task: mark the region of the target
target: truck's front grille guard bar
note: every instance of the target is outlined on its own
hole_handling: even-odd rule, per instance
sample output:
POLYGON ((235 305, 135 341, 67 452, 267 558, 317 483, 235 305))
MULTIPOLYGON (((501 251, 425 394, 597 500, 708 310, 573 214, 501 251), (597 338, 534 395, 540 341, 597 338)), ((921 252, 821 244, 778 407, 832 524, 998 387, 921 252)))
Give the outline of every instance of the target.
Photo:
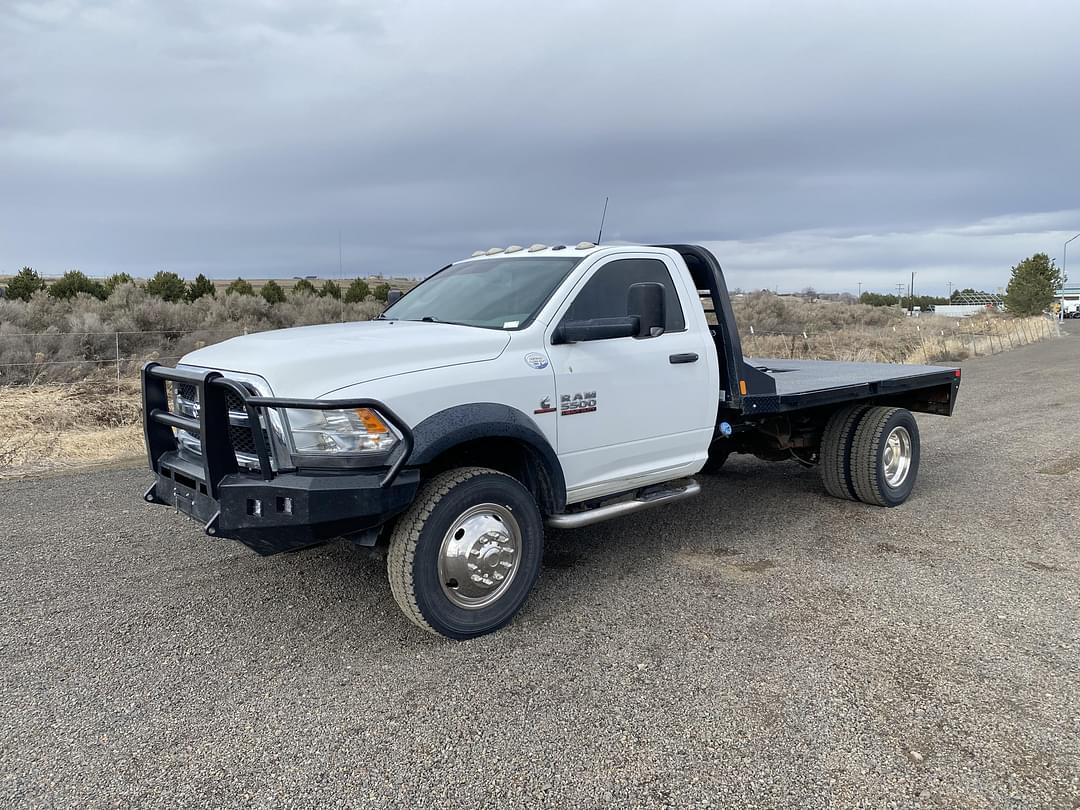
POLYGON ((167 367, 151 361, 142 368, 144 423, 150 466, 157 473, 157 460, 164 452, 177 449, 174 427, 199 436, 205 477, 210 496, 217 498, 218 484, 225 475, 237 472, 239 468, 228 435, 228 406, 224 394, 227 389, 244 402, 262 477, 271 481, 275 474, 270 464, 270 452, 262 429, 261 410, 271 408, 330 410, 373 409, 386 418, 402 436, 402 446, 380 485, 385 488, 394 481, 411 454, 414 444, 413 432, 402 419, 383 403, 373 399, 325 400, 266 397, 252 395, 244 385, 215 371, 199 371, 167 367), (170 412, 166 381, 189 383, 197 387, 200 406, 198 420, 170 412))

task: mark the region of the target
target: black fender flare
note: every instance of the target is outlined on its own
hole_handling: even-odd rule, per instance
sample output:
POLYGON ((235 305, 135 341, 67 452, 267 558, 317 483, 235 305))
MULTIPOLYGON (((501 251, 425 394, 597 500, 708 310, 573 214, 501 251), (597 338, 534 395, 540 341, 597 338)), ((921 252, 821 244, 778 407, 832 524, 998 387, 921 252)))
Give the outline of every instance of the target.
POLYGON ((547 507, 552 514, 562 512, 566 505, 566 487, 564 474, 557 455, 545 436, 525 413, 508 405, 497 403, 472 403, 450 407, 431 415, 413 427, 414 447, 407 463, 411 467, 426 464, 459 445, 487 438, 505 438, 520 442, 533 452, 545 475, 550 489, 547 507))

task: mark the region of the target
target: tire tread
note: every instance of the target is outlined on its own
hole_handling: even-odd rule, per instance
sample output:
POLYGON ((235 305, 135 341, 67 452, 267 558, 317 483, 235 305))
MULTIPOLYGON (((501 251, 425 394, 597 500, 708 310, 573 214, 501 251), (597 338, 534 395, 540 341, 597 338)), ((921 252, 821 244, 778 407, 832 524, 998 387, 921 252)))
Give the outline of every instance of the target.
POLYGON ((440 501, 461 484, 480 475, 495 475, 515 480, 511 477, 491 469, 479 467, 464 467, 454 469, 438 474, 425 484, 411 506, 399 518, 390 537, 387 561, 387 574, 393 597, 404 614, 417 626, 435 635, 443 635, 426 620, 421 611, 416 597, 413 573, 417 545, 421 531, 440 501))
POLYGON ((857 428, 853 446, 851 467, 853 485, 858 499, 867 504, 883 506, 889 505, 882 495, 882 483, 879 478, 878 469, 878 461, 881 443, 884 438, 883 429, 886 422, 903 409, 895 407, 873 407, 865 416, 857 428))
POLYGON ((822 480, 828 494, 840 499, 857 500, 853 485, 851 452, 853 443, 852 434, 857 430, 869 406, 858 404, 843 408, 834 413, 827 424, 822 438, 820 451, 822 480))

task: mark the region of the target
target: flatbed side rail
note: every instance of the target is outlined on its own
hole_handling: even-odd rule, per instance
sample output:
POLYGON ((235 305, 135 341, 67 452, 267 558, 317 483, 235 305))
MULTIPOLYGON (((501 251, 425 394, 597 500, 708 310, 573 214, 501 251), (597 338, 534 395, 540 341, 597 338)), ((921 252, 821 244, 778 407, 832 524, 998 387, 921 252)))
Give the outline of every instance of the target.
POLYGON ((381 401, 368 398, 332 400, 268 397, 253 395, 243 383, 226 377, 220 372, 167 367, 151 361, 143 367, 141 375, 144 413, 144 431, 150 468, 159 473, 158 462, 164 453, 177 450, 177 440, 172 428, 179 428, 199 437, 202 454, 204 480, 210 496, 217 499, 220 482, 227 475, 238 472, 239 466, 229 438, 227 391, 239 398, 244 405, 262 477, 271 481, 276 475, 270 464, 270 451, 263 430, 262 412, 271 409, 348 410, 371 407, 388 420, 401 436, 402 444, 380 484, 384 489, 392 484, 413 452, 414 437, 409 425, 381 401), (200 408, 197 419, 180 415, 170 410, 167 382, 192 384, 197 388, 200 408))
POLYGON ((765 395, 750 395, 743 399, 742 409, 745 416, 759 416, 867 400, 893 401, 900 404, 902 396, 913 397, 921 404, 905 403, 908 409, 947 416, 952 414, 961 380, 959 369, 943 367, 939 372, 923 373, 905 377, 891 378, 813 390, 765 395))

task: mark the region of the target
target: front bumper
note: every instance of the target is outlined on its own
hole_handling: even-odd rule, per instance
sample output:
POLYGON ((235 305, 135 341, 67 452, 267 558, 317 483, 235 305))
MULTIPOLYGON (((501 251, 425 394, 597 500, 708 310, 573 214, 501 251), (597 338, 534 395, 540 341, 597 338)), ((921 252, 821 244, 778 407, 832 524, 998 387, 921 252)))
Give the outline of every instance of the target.
POLYGON ((267 555, 308 547, 342 535, 377 527, 403 511, 413 501, 419 482, 419 471, 403 470, 389 487, 381 486, 385 472, 380 470, 315 474, 292 472, 279 474, 268 481, 253 473, 239 472, 226 475, 217 486, 217 499, 211 497, 205 484, 200 478, 201 466, 172 451, 158 458, 155 483, 146 494, 146 501, 171 506, 202 524, 207 535, 238 540, 259 553, 267 555))
POLYGON ((419 482, 419 471, 403 469, 414 444, 410 428, 383 403, 367 399, 342 401, 290 399, 256 396, 240 383, 217 372, 165 367, 150 362, 143 368, 143 418, 149 464, 157 479, 144 496, 148 502, 170 505, 202 523, 207 535, 237 539, 263 555, 307 547, 338 536, 378 527, 405 509, 414 498, 419 482), (262 413, 271 408, 336 409, 374 407, 394 425, 403 440, 385 467, 338 467, 331 469, 273 469, 262 425, 262 413), (260 464, 256 472, 241 468, 229 438, 229 415, 226 392, 242 401, 260 464), (201 406, 197 418, 171 413, 166 382, 196 385, 201 406), (195 459, 179 448, 174 428, 199 436, 200 454, 195 459))

